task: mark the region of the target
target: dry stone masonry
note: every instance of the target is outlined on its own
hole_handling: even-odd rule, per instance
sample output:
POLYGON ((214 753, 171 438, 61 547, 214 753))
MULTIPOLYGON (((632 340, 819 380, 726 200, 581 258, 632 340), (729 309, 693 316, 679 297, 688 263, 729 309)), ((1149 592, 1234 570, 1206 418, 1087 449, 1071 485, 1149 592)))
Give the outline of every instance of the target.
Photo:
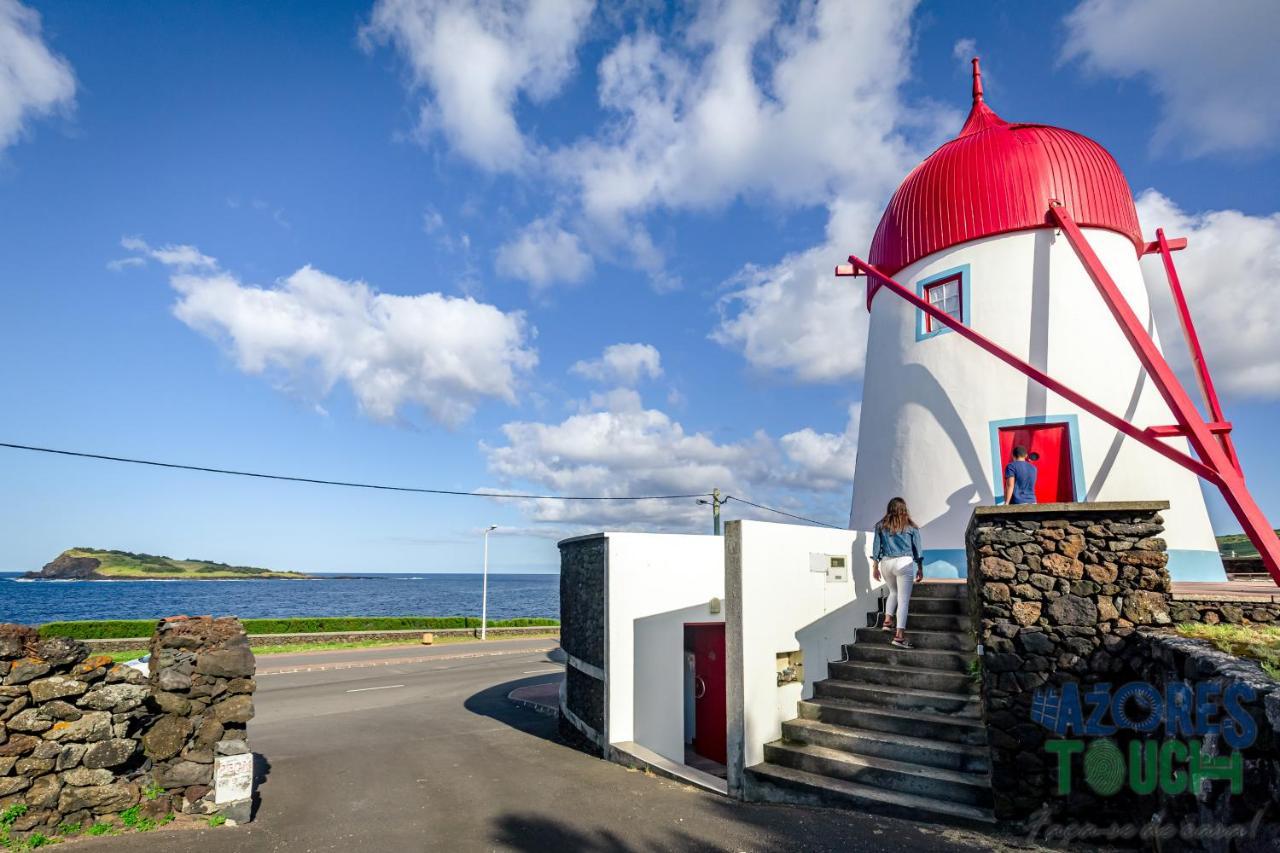
MULTIPOLYGON (((1163 532, 1165 503, 1138 503, 1051 504, 977 509, 967 531, 970 611, 981 648, 981 695, 991 754, 991 778, 997 818, 1036 821, 1039 815, 1056 824, 1087 823, 1098 825, 1244 827, 1255 834, 1226 846, 1208 841, 1164 838, 1161 850, 1280 850, 1280 685, 1255 663, 1214 650, 1208 643, 1174 636, 1171 625, 1217 611, 1223 621, 1269 621, 1243 603, 1238 615, 1230 603, 1196 606, 1172 597, 1163 532), (1119 775, 1117 789, 1104 795, 1078 777, 1069 792, 1058 791, 1058 759, 1044 747, 1058 736, 1042 723, 1054 709, 1041 704, 1039 723, 1033 710, 1038 689, 1063 696, 1068 685, 1081 696, 1102 694, 1139 681, 1164 703, 1171 689, 1195 696, 1222 697, 1230 685, 1247 685, 1253 696, 1243 709, 1256 723, 1257 738, 1242 751, 1242 790, 1233 793, 1221 782, 1174 795, 1160 788, 1142 795, 1131 787, 1132 775, 1119 775)), ((1131 742, 1142 738, 1122 727, 1109 737, 1117 744, 1117 754, 1132 762, 1131 742)), ((1226 754, 1222 735, 1203 737, 1205 763, 1226 754)), ((1178 736, 1162 729, 1151 731, 1152 747, 1178 736)))
POLYGON ((251 804, 247 795, 232 803, 215 790, 215 766, 228 757, 250 755, 245 727, 252 717, 255 663, 242 626, 236 619, 174 617, 160 622, 151 641, 150 674, 116 663, 105 655, 93 655, 85 644, 68 638, 40 637, 33 627, 0 624, 0 812, 16 804, 27 808, 11 827, 15 839, 36 831, 47 835, 59 827, 89 825, 138 805, 141 817, 160 820, 170 813, 223 814, 232 822, 244 822, 250 818, 251 804))

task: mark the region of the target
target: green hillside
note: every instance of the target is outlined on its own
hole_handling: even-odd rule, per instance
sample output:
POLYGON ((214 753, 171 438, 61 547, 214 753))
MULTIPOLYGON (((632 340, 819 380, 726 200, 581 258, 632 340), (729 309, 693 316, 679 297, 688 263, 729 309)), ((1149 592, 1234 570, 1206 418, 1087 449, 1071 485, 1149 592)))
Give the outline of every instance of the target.
MULTIPOLYGON (((1229 556, 1233 551, 1235 557, 1255 557, 1259 555, 1256 548, 1243 533, 1217 536, 1219 551, 1225 556, 1229 556)), ((1276 530, 1277 534, 1280 535, 1280 530, 1276 530)))
POLYGON ((88 579, 101 580, 124 579, 177 579, 200 580, 236 579, 304 579, 309 576, 298 572, 276 571, 257 567, 235 566, 213 561, 190 559, 179 559, 150 554, 88 548, 72 548, 64 552, 38 572, 28 573, 27 577, 39 579, 88 579))

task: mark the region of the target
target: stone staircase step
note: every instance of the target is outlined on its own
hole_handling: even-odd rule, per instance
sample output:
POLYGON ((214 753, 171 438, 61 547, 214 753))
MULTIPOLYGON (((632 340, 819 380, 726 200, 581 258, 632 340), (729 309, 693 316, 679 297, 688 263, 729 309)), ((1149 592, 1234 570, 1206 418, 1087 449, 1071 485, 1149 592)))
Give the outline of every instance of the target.
POLYGON ((837 680, 956 693, 977 693, 978 686, 967 672, 933 669, 926 667, 887 667, 873 662, 853 661, 833 661, 828 664, 829 677, 837 680))
POLYGON ((921 737, 929 737, 956 743, 982 745, 986 743, 985 727, 980 720, 926 711, 886 708, 836 698, 816 696, 809 700, 803 700, 798 703, 799 717, 833 724, 921 737))
POLYGON ((913 598, 945 598, 967 600, 968 590, 966 583, 960 582, 932 581, 927 580, 914 585, 912 594, 913 598))
POLYGON ((902 649, 886 644, 854 643, 848 647, 848 661, 867 662, 889 667, 924 668, 967 673, 971 660, 975 660, 975 654, 971 652, 929 650, 921 648, 909 649, 902 649))
POLYGON ((950 802, 982 807, 992 805, 991 789, 987 775, 947 770, 872 756, 858 755, 811 744, 791 743, 779 740, 765 746, 765 758, 768 763, 805 771, 827 777, 950 802))
POLYGON ((939 597, 929 597, 917 596, 913 593, 909 605, 909 613, 913 616, 917 614, 934 614, 959 616, 968 615, 968 602, 966 598, 939 597))
MULTIPOLYGON (((970 633, 972 624, 968 615, 918 613, 913 611, 909 613, 907 631, 926 630, 970 633)), ((879 624, 882 619, 882 614, 878 614, 875 624, 879 624)))
POLYGON ((847 752, 972 773, 987 773, 989 769, 988 749, 984 747, 838 725, 799 718, 782 723, 783 739, 799 743, 806 743, 847 752))
POLYGON ((935 798, 902 793, 827 777, 788 767, 763 763, 747 769, 753 797, 778 802, 817 805, 831 805, 869 810, 884 814, 918 820, 922 818, 972 825, 990 825, 996 822, 990 810, 965 804, 947 802, 935 798))
MULTIPOLYGON (((918 648, 928 650, 957 651, 976 654, 976 639, 966 632, 942 631, 926 629, 915 629, 914 620, 909 619, 906 631, 909 640, 918 648)), ((889 645, 894 633, 876 628, 860 628, 855 630, 855 642, 860 643, 867 643, 879 645, 889 645)))
POLYGON ((955 693, 828 679, 815 683, 815 696, 836 698, 880 707, 927 711, 944 714, 952 714, 977 720, 982 715, 979 695, 971 693, 955 693))

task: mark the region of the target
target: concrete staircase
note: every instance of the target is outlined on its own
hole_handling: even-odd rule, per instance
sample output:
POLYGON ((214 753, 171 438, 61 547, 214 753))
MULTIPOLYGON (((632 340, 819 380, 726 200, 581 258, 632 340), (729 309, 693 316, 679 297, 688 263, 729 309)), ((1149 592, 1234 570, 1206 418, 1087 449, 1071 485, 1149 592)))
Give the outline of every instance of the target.
POLYGON ((857 630, 855 642, 844 647, 847 660, 829 663, 829 678, 816 683, 813 698, 798 703, 799 717, 783 724, 783 738, 765 746, 765 761, 746 770, 750 797, 769 801, 829 805, 953 823, 993 824, 987 745, 977 689, 968 672, 976 658, 963 582, 927 582, 914 587, 907 632, 915 650, 900 650, 889 645, 892 634, 879 630, 880 614, 874 626, 857 630))

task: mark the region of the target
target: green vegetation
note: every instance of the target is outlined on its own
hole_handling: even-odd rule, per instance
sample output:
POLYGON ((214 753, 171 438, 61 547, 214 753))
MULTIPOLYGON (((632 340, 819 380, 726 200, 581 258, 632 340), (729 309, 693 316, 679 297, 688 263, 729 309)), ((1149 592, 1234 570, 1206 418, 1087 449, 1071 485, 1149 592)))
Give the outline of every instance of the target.
POLYGON ((1259 661, 1263 669, 1273 678, 1280 680, 1280 626, 1244 625, 1185 623, 1177 626, 1178 633, 1187 637, 1207 640, 1219 649, 1234 655, 1259 661))
POLYGON ((94 564, 82 562, 88 560, 96 561, 97 566, 91 569, 93 576, 103 578, 131 578, 222 579, 249 578, 304 579, 309 576, 299 572, 277 571, 257 567, 235 566, 214 561, 194 559, 177 559, 159 555, 121 551, 77 547, 65 551, 41 571, 47 577, 73 576, 94 564))
POLYGON ((142 794, 148 801, 153 801, 159 797, 164 792, 164 788, 152 782, 142 790, 142 794))
MULTIPOLYGON (((1231 555, 1234 551, 1234 556, 1238 558, 1253 557, 1258 556, 1258 551, 1245 534, 1241 533, 1221 536, 1216 537, 1220 553, 1224 555, 1231 555)), ((1277 534, 1280 535, 1280 530, 1276 530, 1277 534)))
POLYGON ((221 814, 216 814, 209 817, 208 822, 209 827, 214 828, 221 826, 226 823, 226 817, 221 814))
MULTIPOLYGON (((429 630, 479 628, 480 620, 474 617, 326 617, 279 619, 242 619, 247 632, 251 634, 334 633, 360 631, 429 630)), ((51 622, 40 627, 41 636, 61 636, 79 639, 123 639, 149 637, 155 629, 156 620, 98 620, 97 621, 51 622)), ((487 625, 491 628, 559 626, 559 620, 547 618, 518 618, 506 620, 490 620, 487 625)))
POLYGON ((95 836, 112 835, 118 832, 111 824, 103 822, 98 822, 90 826, 84 833, 89 836, 95 836))

